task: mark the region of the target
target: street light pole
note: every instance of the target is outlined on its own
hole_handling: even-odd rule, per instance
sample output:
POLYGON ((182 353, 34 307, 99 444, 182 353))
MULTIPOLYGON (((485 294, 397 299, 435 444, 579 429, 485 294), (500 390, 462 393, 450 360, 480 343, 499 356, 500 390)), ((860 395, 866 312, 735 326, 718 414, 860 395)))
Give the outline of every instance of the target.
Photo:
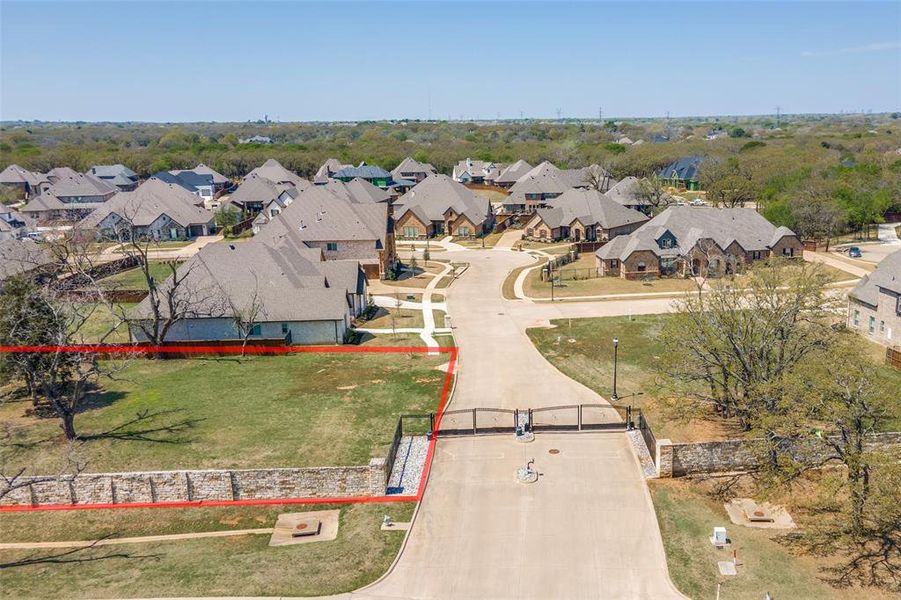
POLYGON ((619 340, 615 337, 613 338, 614 352, 614 366, 613 383, 613 387, 612 400, 614 401, 618 400, 617 387, 617 374, 618 352, 618 346, 619 340))

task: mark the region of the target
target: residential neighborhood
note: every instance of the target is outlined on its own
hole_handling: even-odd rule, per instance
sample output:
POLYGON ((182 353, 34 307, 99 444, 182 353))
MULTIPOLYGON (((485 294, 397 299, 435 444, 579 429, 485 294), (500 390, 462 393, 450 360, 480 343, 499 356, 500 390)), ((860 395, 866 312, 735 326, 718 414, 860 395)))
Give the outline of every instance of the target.
POLYGON ((887 600, 901 596, 901 55, 898 2, 688 3, 497 1, 476 2, 109 2, 0 2, 0 600, 320 598, 326 600, 887 600))

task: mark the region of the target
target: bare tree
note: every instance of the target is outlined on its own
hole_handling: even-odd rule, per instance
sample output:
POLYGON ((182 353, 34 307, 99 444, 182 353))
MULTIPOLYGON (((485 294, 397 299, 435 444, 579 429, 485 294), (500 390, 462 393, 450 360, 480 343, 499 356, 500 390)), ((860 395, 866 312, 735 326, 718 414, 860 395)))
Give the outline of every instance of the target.
POLYGON ((607 169, 599 165, 595 164, 586 168, 584 172, 583 181, 589 188, 603 193, 609 190, 612 177, 607 169))
POLYGON ((650 172, 648 175, 640 179, 635 189, 635 193, 637 197, 643 205, 648 207, 651 214, 656 214, 662 211, 670 205, 674 203, 674 198, 668 193, 665 181, 659 178, 656 172, 650 172))
POLYGON ((834 200, 829 190, 820 185, 811 184, 789 202, 794 231, 803 239, 826 240, 826 249, 828 252, 830 239, 843 230, 846 225, 844 213, 834 200))
POLYGON ((701 183, 706 191, 706 200, 715 207, 736 208, 756 200, 758 190, 753 171, 748 164, 740 162, 735 156, 724 160, 713 158, 709 158, 702 163, 700 170, 701 183))
POLYGON ((259 319, 265 309, 264 304, 259 294, 259 282, 255 274, 253 274, 254 284, 246 301, 239 301, 223 291, 223 295, 228 303, 233 323, 240 336, 242 344, 242 355, 244 355, 247 344, 255 329, 259 323, 259 319))

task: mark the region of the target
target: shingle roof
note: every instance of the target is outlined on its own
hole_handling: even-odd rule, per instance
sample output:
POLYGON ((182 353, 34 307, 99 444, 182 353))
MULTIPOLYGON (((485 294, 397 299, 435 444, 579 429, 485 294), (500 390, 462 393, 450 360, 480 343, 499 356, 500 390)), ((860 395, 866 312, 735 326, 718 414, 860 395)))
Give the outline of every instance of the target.
POLYGON ((294 200, 278 215, 269 222, 258 234, 259 238, 270 243, 287 236, 303 242, 352 241, 350 240, 372 241, 373 252, 377 246, 384 249, 387 229, 387 205, 382 203, 355 203, 344 198, 321 186, 314 186, 300 192, 294 200))
POLYGON ((687 181, 697 181, 699 177, 699 167, 704 158, 703 156, 686 156, 680 158, 664 168, 659 172, 659 176, 664 179, 672 179, 674 178, 687 181))
POLYGON ((584 226, 591 226, 598 225, 605 229, 610 229, 647 221, 648 217, 637 211, 626 207, 608 198, 602 193, 595 190, 573 188, 565 192, 560 196, 549 201, 547 208, 539 208, 536 212, 547 225, 553 228, 570 225, 577 220, 584 226))
POLYGON ((203 201, 178 185, 168 183, 156 178, 151 178, 130 192, 121 192, 98 208, 79 223, 80 228, 96 228, 109 214, 115 214, 137 227, 144 227, 151 224, 164 214, 183 227, 210 223, 214 218, 212 213, 197 205, 203 201))
POLYGON ((122 177, 128 180, 137 180, 137 174, 132 170, 122 164, 118 164, 111 165, 96 165, 90 168, 87 173, 99 178, 110 179, 114 179, 118 177, 122 177))
POLYGON ((901 295, 901 250, 897 250, 882 260, 875 271, 862 278, 851 292, 850 296, 872 306, 878 306, 880 289, 884 289, 901 295))
POLYGON ((39 173, 30 171, 12 163, 0 173, 0 183, 5 184, 28 184, 29 186, 36 187, 47 180, 46 175, 39 173))
POLYGON ((351 167, 352 165, 341 163, 338 159, 332 158, 328 158, 320 167, 317 171, 312 181, 317 184, 325 184, 333 174, 342 169, 347 167, 351 167))
POLYGON ((737 242, 746 251, 766 251, 785 235, 795 235, 788 228, 777 228, 753 209, 740 208, 722 209, 706 207, 671 206, 627 236, 620 236, 597 251, 596 255, 603 259, 616 258, 624 260, 637 250, 650 250, 660 257, 684 255, 702 239, 710 239, 724 250, 733 242, 737 242), (662 249, 657 242, 666 231, 671 232, 677 243, 675 248, 662 249))
POLYGON ((426 176, 437 172, 433 165, 417 161, 410 157, 406 157, 396 168, 391 171, 391 174, 394 179, 405 179, 404 174, 415 174, 420 173, 426 176))
POLYGON ((102 196, 109 197, 118 192, 118 188, 114 185, 91 175, 86 175, 78 173, 67 167, 52 169, 47 175, 50 182, 43 193, 58 197, 69 197, 102 196))
POLYGON ((523 160, 519 160, 514 163, 506 167, 498 176, 494 181, 499 184, 506 183, 513 184, 521 177, 533 169, 532 165, 523 160))
POLYGON ((627 176, 611 187, 605 194, 609 198, 621 204, 629 206, 644 205, 648 204, 647 199, 642 197, 641 188, 643 180, 633 176, 627 176))
POLYGON ((391 195, 382 189, 361 178, 356 178, 346 183, 339 180, 331 179, 322 187, 351 202, 358 203, 386 202, 391 199, 391 195))
POLYGON ((213 179, 211 175, 204 175, 189 171, 183 171, 176 174, 172 172, 161 171, 154 174, 152 178, 162 181, 169 184, 178 185, 192 194, 198 191, 199 187, 204 186, 213 186, 213 179))
POLYGON ((294 188, 301 191, 312 186, 308 181, 299 178, 296 185, 286 182, 278 183, 253 172, 244 178, 234 193, 229 196, 229 203, 240 206, 255 202, 261 202, 264 206, 275 200, 285 191, 294 188))
POLYGON ((387 170, 375 165, 362 164, 356 167, 351 166, 347 166, 339 170, 332 175, 333 178, 359 178, 370 179, 383 178, 390 179, 391 175, 387 170))
POLYGON ((230 181, 225 176, 202 163, 199 163, 194 169, 178 170, 169 171, 176 175, 188 172, 192 172, 199 175, 207 175, 212 176, 214 184, 219 185, 226 184, 230 181))
POLYGON ((544 161, 520 177, 510 189, 510 196, 504 200, 504 204, 525 204, 525 194, 561 194, 567 190, 576 187, 587 187, 586 174, 589 169, 601 169, 601 167, 594 165, 577 169, 562 170, 548 161, 544 161))
MULTIPOLYGON (((231 244, 222 242, 207 245, 177 269, 179 276, 184 277, 183 298, 190 303, 192 318, 232 318, 237 310, 247 312, 256 306, 259 310, 255 322, 275 322, 330 320, 342 320, 348 315, 347 282, 355 277, 351 272, 360 270, 358 263, 343 260, 340 266, 325 266, 319 249, 303 249, 286 245, 276 248, 252 239, 248 242, 231 244)), ((150 312, 149 300, 145 299, 133 311, 131 318, 147 317, 150 312)), ((171 285, 171 278, 163 284, 164 290, 171 285)))
POLYGON ((399 220, 407 211, 412 211, 422 222, 442 221, 447 210, 451 208, 458 214, 464 215, 477 227, 485 221, 490 210, 489 201, 470 190, 458 182, 443 174, 436 174, 428 177, 416 185, 397 200, 395 204, 395 219, 399 220))
POLYGON ((265 178, 277 184, 282 183, 290 183, 298 187, 310 183, 294 173, 288 170, 275 159, 268 159, 259 167, 252 170, 244 179, 254 176, 265 178))
POLYGON ((15 239, 13 240, 0 240, 0 281, 17 274, 24 273, 49 264, 53 262, 50 252, 30 239, 15 239))

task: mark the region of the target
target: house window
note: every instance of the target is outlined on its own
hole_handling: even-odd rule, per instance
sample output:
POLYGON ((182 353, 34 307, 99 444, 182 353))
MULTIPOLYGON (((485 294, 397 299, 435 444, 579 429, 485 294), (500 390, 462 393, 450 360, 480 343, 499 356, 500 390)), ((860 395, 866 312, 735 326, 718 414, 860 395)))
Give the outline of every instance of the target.
POLYGON ((464 226, 458 228, 458 235, 466 237, 471 235, 471 231, 468 227, 464 226))
POLYGON ((618 259, 613 259, 609 261, 609 263, 611 268, 618 268, 618 259))
POLYGON ((853 323, 855 327, 859 327, 860 321, 860 311, 858 310, 854 310, 853 317, 853 323))
POLYGON ((403 236, 407 238, 413 238, 418 237, 418 230, 414 227, 403 227, 403 236))
POLYGON ((261 324, 256 324, 251 327, 250 332, 250 336, 260 336, 261 334, 261 324))
POLYGON ((884 320, 880 320, 880 324, 879 327, 880 333, 884 333, 885 331, 885 322, 884 320))
POLYGON ((896 304, 896 313, 897 315, 901 315, 901 297, 900 295, 897 299, 896 304))
POLYGON ((646 271, 646 264, 643 262, 639 262, 637 265, 637 269, 639 272, 643 272, 646 271))
POLYGON ((281 323, 281 331, 283 335, 287 335, 289 328, 288 323, 281 323))
POLYGON ((335 242, 329 242, 326 244, 327 248, 326 246, 327 251, 334 251, 332 252, 338 251, 338 244, 335 242))
POLYGON ((755 260, 760 260, 762 257, 762 252, 760 251, 753 251, 752 254, 752 259, 755 260))
POLYGON ((782 255, 785 257, 792 257, 793 255, 793 248, 791 247, 784 247, 782 250, 782 255))
POLYGON ((870 333, 874 333, 875 329, 875 318, 874 316, 870 316, 868 320, 868 330, 870 333))

